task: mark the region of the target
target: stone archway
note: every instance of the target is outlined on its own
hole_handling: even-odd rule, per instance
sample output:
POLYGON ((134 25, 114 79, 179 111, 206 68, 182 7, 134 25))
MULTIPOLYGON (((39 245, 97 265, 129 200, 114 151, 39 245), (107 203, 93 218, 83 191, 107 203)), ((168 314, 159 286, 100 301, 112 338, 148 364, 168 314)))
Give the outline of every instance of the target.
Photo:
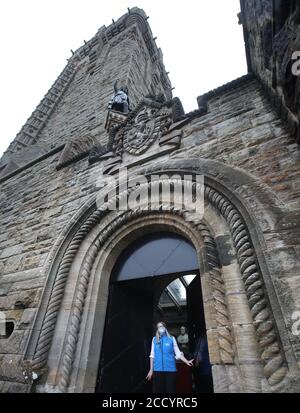
POLYGON ((245 221, 237 208, 221 192, 206 183, 204 194, 208 207, 207 217, 201 219, 188 211, 164 208, 155 212, 142 208, 126 212, 110 212, 105 204, 98 210, 95 205, 91 205, 74 234, 60 254, 57 269, 48 300, 44 307, 45 312, 41 319, 40 328, 31 359, 26 362, 27 368, 42 375, 48 363, 49 369, 44 390, 61 391, 93 391, 95 385, 91 371, 95 362, 100 356, 95 349, 93 322, 97 308, 101 310, 100 315, 105 318, 108 282, 112 266, 120 252, 141 230, 140 220, 149 220, 149 225, 142 227, 143 232, 152 227, 175 229, 189 238, 197 249, 203 289, 205 299, 209 297, 205 314, 211 339, 209 349, 213 362, 215 384, 219 385, 219 391, 262 391, 262 384, 268 387, 269 391, 276 391, 286 383, 288 370, 284 354, 255 251, 245 221), (233 304, 229 302, 228 287, 224 281, 224 269, 220 260, 220 250, 224 251, 234 248, 235 266, 235 281, 239 278, 244 289, 243 300, 239 303, 241 312, 246 316, 247 339, 251 344, 245 353, 245 343, 241 343, 244 334, 238 331, 239 324, 234 325, 233 304), (218 245, 214 235, 221 231, 223 226, 231 238, 218 245), (93 279, 97 286, 98 296, 89 296, 93 279), (52 364, 51 352, 55 354, 55 362, 52 364), (102 275, 97 279, 95 273, 102 275), (64 331, 63 341, 60 334, 64 331), (82 360, 88 360, 85 366, 82 360), (83 328, 86 334, 81 334, 83 328))
MULTIPOLYGON (((165 211, 164 213, 147 214, 147 217, 142 214, 137 214, 131 222, 127 222, 126 231, 121 226, 103 246, 104 254, 97 255, 95 250, 94 252, 97 257, 91 275, 94 279, 94 296, 87 301, 101 302, 101 309, 97 312, 85 316, 94 320, 101 319, 103 323, 100 329, 98 320, 95 325, 88 327, 92 333, 90 341, 87 345, 83 343, 81 347, 83 351, 92 348, 93 350, 83 354, 81 359, 93 360, 94 369, 87 374, 85 387, 92 388, 96 378, 101 348, 99 344, 102 340, 108 295, 108 289, 111 272, 118 257, 123 250, 134 240, 146 233, 151 233, 159 230, 170 231, 187 236, 194 242, 196 242, 193 232, 184 222, 181 217, 165 211), (98 349, 95 353, 95 345, 91 343, 98 343, 98 349), (99 280, 99 273, 101 276, 99 280)), ((210 319, 207 320, 210 333, 214 333, 214 347, 218 348, 217 353, 221 353, 222 363, 233 365, 232 353, 234 352, 227 312, 225 296, 222 288, 222 280, 220 272, 216 264, 209 270, 203 256, 204 251, 197 240, 197 252, 200 257, 199 262, 206 295, 207 310, 210 314, 210 319), (218 283, 218 290, 216 287, 213 296, 211 293, 212 283, 218 283), (213 309, 217 309, 212 311, 212 301, 216 302, 213 309), (213 273, 215 278, 211 279, 213 273)), ((74 334, 70 339, 70 344, 65 353, 65 369, 61 371, 65 373, 65 378, 61 377, 62 391, 67 382, 70 365, 71 356, 75 349, 73 344, 76 337, 74 334)), ((204 224, 200 231, 207 231, 206 226, 204 224)), ((86 264, 90 261, 91 255, 86 257, 86 264)), ((73 382, 74 389, 77 385, 73 382)), ((214 250, 212 246, 211 250, 212 254, 214 250)), ((87 333, 83 335, 87 338, 87 333)))

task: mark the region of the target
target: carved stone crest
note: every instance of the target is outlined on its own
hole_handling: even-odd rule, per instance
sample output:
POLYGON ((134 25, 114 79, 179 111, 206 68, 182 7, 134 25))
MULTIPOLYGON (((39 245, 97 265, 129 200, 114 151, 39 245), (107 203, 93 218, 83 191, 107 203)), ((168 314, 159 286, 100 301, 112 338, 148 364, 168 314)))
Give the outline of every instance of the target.
POLYGON ((133 155, 140 155, 146 152, 153 143, 155 141, 165 132, 167 125, 169 126, 172 122, 171 116, 171 112, 168 108, 159 110, 154 108, 144 106, 133 120, 121 132, 123 140, 123 149, 124 151, 133 155))
POLYGON ((181 130, 182 122, 186 122, 182 106, 180 101, 176 99, 168 101, 157 97, 149 96, 141 100, 133 111, 128 114, 123 122, 109 129, 109 140, 106 148, 103 148, 98 145, 94 147, 90 153, 90 164, 101 160, 106 173, 108 170, 112 172, 116 170, 116 164, 121 163, 132 166, 136 164, 172 151, 180 146, 182 132, 181 130))

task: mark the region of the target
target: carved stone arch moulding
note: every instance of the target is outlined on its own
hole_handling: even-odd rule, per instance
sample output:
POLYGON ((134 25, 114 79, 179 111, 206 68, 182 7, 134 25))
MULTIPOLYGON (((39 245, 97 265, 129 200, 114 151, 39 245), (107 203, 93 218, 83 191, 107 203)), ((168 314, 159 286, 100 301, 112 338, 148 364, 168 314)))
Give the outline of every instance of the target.
POLYGON ((215 321, 217 325, 217 338, 221 361, 222 365, 227 365, 234 364, 234 340, 232 335, 226 300, 224 282, 221 271, 216 245, 207 225, 199 220, 190 218, 187 220, 186 211, 164 208, 164 211, 149 211, 146 209, 139 209, 123 213, 119 215, 113 220, 109 222, 91 246, 80 268, 80 278, 75 296, 74 305, 74 310, 72 315, 65 346, 61 370, 60 379, 58 385, 60 391, 65 392, 68 388, 72 371, 72 367, 75 355, 80 329, 80 316, 83 312, 85 299, 89 283, 90 276, 96 259, 100 253, 102 248, 107 249, 105 245, 106 241, 118 231, 137 219, 152 216, 161 222, 168 220, 167 216, 176 216, 182 219, 191 227, 196 231, 203 241, 204 245, 205 260, 210 286, 214 303, 215 315, 215 321))
MULTIPOLYGON (((210 350, 214 351, 212 363, 216 369, 221 370, 225 380, 222 384, 226 392, 230 390, 240 391, 241 376, 238 369, 235 348, 225 294, 224 283, 220 267, 215 265, 218 260, 218 253, 214 248, 215 244, 211 245, 208 260, 208 252, 207 247, 214 237, 208 236, 209 230, 205 223, 201 224, 198 218, 196 222, 200 223, 199 228, 192 222, 188 222, 183 211, 164 208, 160 211, 147 211, 142 208, 138 210, 126 213, 122 216, 107 217, 104 223, 100 223, 82 246, 81 251, 86 251, 87 244, 89 248, 84 260, 75 261, 71 270, 77 268, 81 272, 89 262, 91 268, 89 286, 87 290, 86 302, 77 343, 73 370, 68 391, 82 391, 82 388, 94 389, 96 380, 95 368, 90 368, 87 374, 86 380, 82 378, 78 379, 77 370, 79 364, 84 372, 86 367, 85 360, 90 360, 89 365, 99 366, 102 337, 104 326, 100 326, 97 320, 105 318, 105 313, 109 280, 112 269, 118 257, 131 242, 150 233, 160 231, 176 232, 192 242, 198 254, 202 288, 204 300, 205 316, 209 313, 206 326, 211 339, 209 344, 210 350), (99 253, 92 249, 102 235, 111 226, 115 227, 100 248, 99 253), (90 302, 100 302, 102 310, 91 310, 90 302), (86 338, 92 329, 92 339, 86 338), (87 320, 95 320, 93 327, 87 320), (97 256, 95 262, 91 255, 97 256), (231 375, 228 374, 227 369, 231 370, 231 375), (98 289, 99 293, 93 292, 98 289), (96 347, 92 343, 96 343, 96 347)), ((62 379, 61 370, 57 377, 62 379)), ((66 360, 66 366, 70 360, 69 356, 66 360)))
MULTIPOLYGON (((226 222, 231 234, 254 325, 256 331, 259 351, 265 377, 271 390, 276 391, 287 381, 288 370, 284 352, 274 319, 253 245, 243 217, 229 199, 210 185, 206 184, 204 191, 205 201, 216 209, 226 222)), ((46 308, 32 356, 24 362, 26 369, 42 375, 46 369, 49 352, 71 265, 83 241, 95 226, 110 214, 110 201, 97 209, 95 205, 89 209, 89 214, 81 220, 77 230, 73 234, 60 259, 47 303, 43 303, 46 308)), ((80 272, 68 328, 66 344, 62 360, 61 372, 58 385, 60 392, 68 391, 74 360, 91 268, 103 244, 116 230, 133 219, 155 213, 145 208, 138 209, 122 213, 103 231, 90 248, 80 272)), ((184 221, 196 228, 205 245, 205 254, 215 306, 218 326, 218 339, 221 357, 223 364, 233 364, 235 357, 235 346, 234 339, 230 326, 224 282, 220 267, 216 245, 208 227, 196 214, 192 214, 188 211, 169 207, 162 207, 163 213, 180 216, 184 221)), ((129 191, 125 191, 121 196, 127 196, 129 191)), ((197 183, 193 183, 193 190, 196 190, 197 183)), ((154 183, 148 182, 146 186, 150 187, 154 183)))

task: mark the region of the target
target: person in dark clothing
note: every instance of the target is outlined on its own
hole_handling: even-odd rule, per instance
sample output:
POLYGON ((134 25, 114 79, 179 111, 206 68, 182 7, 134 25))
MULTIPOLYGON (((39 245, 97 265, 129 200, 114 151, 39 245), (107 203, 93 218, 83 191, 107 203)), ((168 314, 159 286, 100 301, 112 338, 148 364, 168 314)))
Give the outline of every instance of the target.
POLYGON ((119 91, 117 84, 117 82, 115 82, 114 87, 114 92, 115 92, 109 103, 108 109, 128 114, 130 110, 130 103, 128 95, 128 89, 126 86, 122 87, 119 91))
POLYGON ((195 361, 194 376, 196 392, 201 393, 213 393, 213 386, 211 366, 209 359, 208 347, 207 338, 205 334, 204 334, 199 337, 197 341, 194 355, 195 361))

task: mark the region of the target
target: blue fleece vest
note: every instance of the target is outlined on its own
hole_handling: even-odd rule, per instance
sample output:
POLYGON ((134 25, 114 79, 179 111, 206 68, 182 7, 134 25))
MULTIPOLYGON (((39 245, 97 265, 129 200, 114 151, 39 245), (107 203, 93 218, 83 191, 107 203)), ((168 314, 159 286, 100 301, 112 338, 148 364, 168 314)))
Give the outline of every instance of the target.
POLYGON ((165 333, 161 338, 159 343, 156 337, 153 338, 154 348, 154 371, 161 372, 175 372, 177 371, 175 358, 173 338, 167 336, 165 333))

